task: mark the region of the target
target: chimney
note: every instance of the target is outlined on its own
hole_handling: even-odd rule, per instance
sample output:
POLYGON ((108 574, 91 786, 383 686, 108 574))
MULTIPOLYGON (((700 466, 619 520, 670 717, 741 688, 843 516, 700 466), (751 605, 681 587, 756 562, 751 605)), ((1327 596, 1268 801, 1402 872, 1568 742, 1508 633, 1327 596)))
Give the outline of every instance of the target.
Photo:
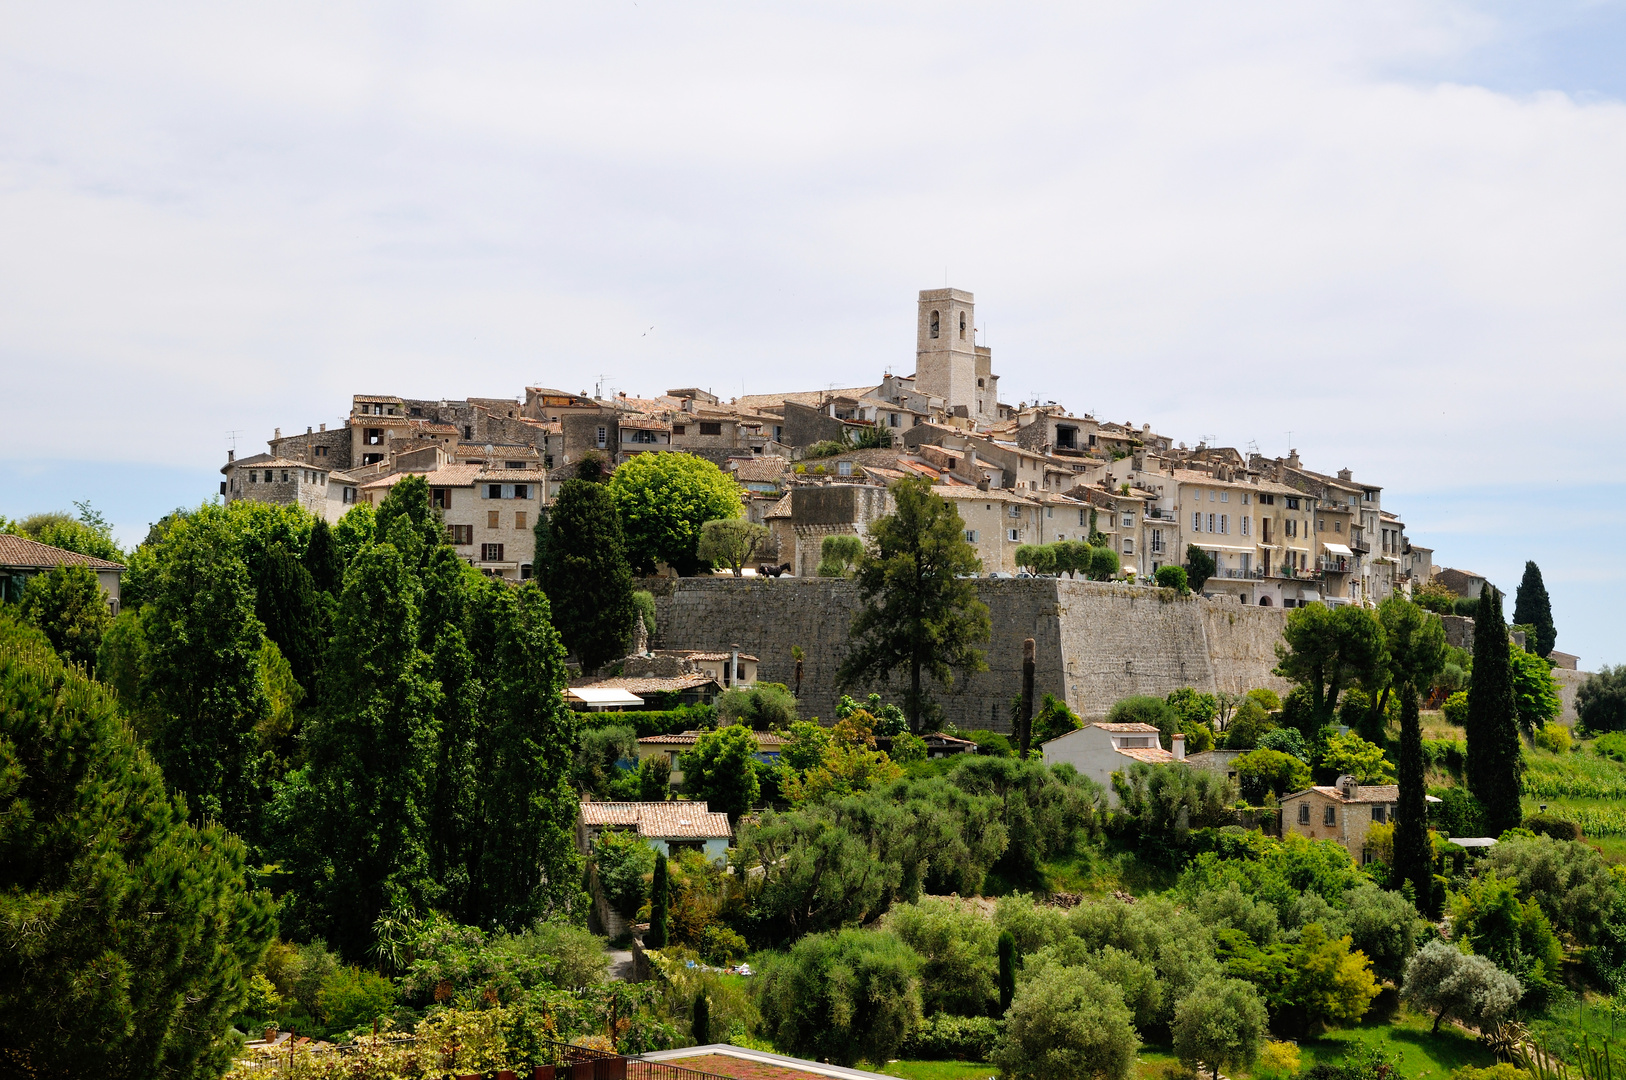
POLYGON ((1336 784, 1339 791, 1347 798, 1353 798, 1358 797, 1359 787, 1354 776, 1346 774, 1338 777, 1336 784))
POLYGON ((307 426, 307 435, 308 435, 312 434, 312 430, 311 426, 307 426))
POLYGON ((725 686, 730 686, 736 685, 739 668, 739 645, 736 643, 731 645, 729 668, 725 678, 725 686))
POLYGON ((1186 736, 1182 733, 1175 733, 1171 738, 1173 759, 1176 761, 1185 761, 1185 740, 1186 736))
POLYGON ((1352 470, 1345 468, 1338 471, 1337 475, 1340 480, 1349 481, 1352 479, 1352 470))
POLYGON ((274 439, 280 440, 281 436, 280 427, 276 427, 274 430, 274 439))
POLYGON ((235 461, 235 449, 228 449, 228 463, 235 461))
POLYGON ((1296 449, 1290 449, 1286 463, 1290 468, 1297 469, 1301 468, 1301 462, 1296 449))
POLYGON ((323 423, 319 424, 319 431, 324 432, 326 431, 326 425, 324 421, 323 423))

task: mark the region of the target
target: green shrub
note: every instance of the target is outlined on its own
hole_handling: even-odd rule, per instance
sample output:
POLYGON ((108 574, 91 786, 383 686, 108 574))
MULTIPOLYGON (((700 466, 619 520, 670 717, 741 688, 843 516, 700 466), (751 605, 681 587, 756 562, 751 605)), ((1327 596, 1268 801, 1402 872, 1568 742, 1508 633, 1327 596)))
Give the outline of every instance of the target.
POLYGON ((986 1016, 964 1017, 940 1013, 927 1018, 907 1036, 900 1051, 901 1055, 911 1059, 987 1062, 998 1040, 1000 1027, 993 1018, 986 1016))
POLYGON ((1243 798, 1252 806, 1262 805, 1268 796, 1280 797, 1307 788, 1310 784, 1311 776, 1308 766, 1295 755, 1261 747, 1239 757, 1233 763, 1243 798))
POLYGON ((1442 705, 1441 711, 1447 721, 1458 726, 1462 726, 1466 724, 1468 708, 1468 695, 1466 691, 1457 691, 1449 696, 1442 705))
POLYGON ((1527 817, 1523 824, 1524 828, 1539 836, 1544 836, 1563 841, 1580 841, 1583 836, 1583 830, 1576 822, 1549 814, 1538 813, 1527 817))
POLYGON ((813 459, 838 455, 851 448, 844 443, 834 440, 821 440, 808 447, 804 453, 804 458, 813 459))
POLYGON ((1555 753, 1566 753, 1571 749, 1572 739, 1568 728, 1560 724, 1549 722, 1534 734, 1534 741, 1537 746, 1555 753))
POLYGON ((649 894, 645 877, 653 873, 656 860, 655 850, 634 832, 617 829, 605 829, 593 840, 593 855, 600 885, 610 905, 629 919, 634 916, 649 894))
POLYGON ((325 980, 318 995, 319 1010, 331 1033, 336 1034, 371 1025, 375 1020, 387 1016, 393 1009, 397 999, 396 989, 391 981, 372 972, 352 966, 338 969, 325 980))
POLYGON ((1187 572, 1182 566, 1160 566, 1155 573, 1155 582, 1159 587, 1171 589, 1182 595, 1189 592, 1187 572))
POLYGON ((1256 743, 1259 749, 1277 751, 1288 754, 1308 764, 1313 754, 1302 734, 1295 728, 1285 727, 1272 729, 1261 736, 1256 743))
POLYGON ((714 726, 717 712, 713 705, 699 704, 666 709, 616 712, 580 712, 576 718, 578 727, 583 730, 602 727, 619 726, 631 726, 639 737, 677 733, 714 726))
POLYGON ((1247 697, 1257 702, 1268 712, 1276 712, 1282 709, 1282 701, 1279 695, 1267 688, 1256 688, 1248 692, 1247 697))
POLYGON ((1147 695, 1137 695, 1120 700, 1109 709, 1106 718, 1107 723, 1137 723, 1148 724, 1159 729, 1162 744, 1165 749, 1171 748, 1171 736, 1180 729, 1180 717, 1173 707, 1163 699, 1147 695))
POLYGON ((715 705, 719 725, 741 723, 758 731, 785 730, 798 719, 797 700, 788 688, 782 684, 759 682, 747 688, 731 688, 717 698, 715 705))
POLYGON ((697 950, 705 960, 715 965, 728 966, 738 963, 746 955, 747 944, 744 938, 732 929, 718 924, 707 925, 701 932, 697 944, 697 950))

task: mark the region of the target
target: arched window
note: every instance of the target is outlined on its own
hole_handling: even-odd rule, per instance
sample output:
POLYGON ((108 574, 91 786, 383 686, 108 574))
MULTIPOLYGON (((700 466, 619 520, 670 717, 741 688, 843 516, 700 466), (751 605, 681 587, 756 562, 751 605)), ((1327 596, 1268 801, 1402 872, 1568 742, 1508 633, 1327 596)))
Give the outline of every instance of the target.
POLYGON ((959 313, 959 336, 963 341, 966 337, 966 317, 963 311, 959 313))
POLYGON ((939 311, 933 310, 930 315, 930 337, 936 340, 939 336, 939 311))

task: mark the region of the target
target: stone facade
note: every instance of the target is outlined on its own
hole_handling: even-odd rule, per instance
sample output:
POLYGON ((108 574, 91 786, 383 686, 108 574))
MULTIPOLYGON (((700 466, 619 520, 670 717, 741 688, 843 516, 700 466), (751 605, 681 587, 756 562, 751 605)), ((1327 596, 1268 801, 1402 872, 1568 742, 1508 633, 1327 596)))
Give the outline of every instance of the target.
MULTIPOLYGON (((1163 695, 1185 685, 1207 692, 1268 687, 1285 694, 1288 684, 1271 674, 1284 617, 1280 609, 1242 608, 1148 588, 1056 579, 977 580, 978 595, 989 607, 993 634, 984 649, 990 670, 949 694, 934 688, 947 719, 962 727, 1009 731, 1009 702, 1021 692, 1022 639, 1033 636, 1037 645, 1036 693, 1055 693, 1086 720, 1100 718, 1120 698, 1141 693, 1163 695)), ((855 584, 845 579, 789 578, 679 579, 656 598, 660 645, 664 648, 726 650, 734 643, 760 658, 759 679, 788 685, 794 682, 793 644, 805 650, 802 712, 832 722, 839 691, 835 677, 847 650, 849 624, 861 605, 855 584)), ((895 699, 902 684, 874 688, 895 699)))

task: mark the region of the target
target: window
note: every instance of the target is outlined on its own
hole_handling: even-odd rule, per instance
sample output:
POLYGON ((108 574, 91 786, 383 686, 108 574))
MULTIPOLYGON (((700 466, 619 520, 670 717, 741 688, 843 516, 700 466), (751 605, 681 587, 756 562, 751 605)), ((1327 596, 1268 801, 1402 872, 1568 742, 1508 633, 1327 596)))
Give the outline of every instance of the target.
POLYGON ((985 382, 983 378, 978 378, 977 383, 977 388, 984 388, 985 382))
POLYGON ((1216 532, 1216 515, 1213 513, 1209 513, 1207 517, 1207 531, 1211 533, 1216 532))
POLYGON ((1338 533, 1343 533, 1343 524, 1341 520, 1334 520, 1334 531, 1338 533))
POLYGON ((512 470, 521 470, 525 468, 525 463, 517 461, 507 461, 505 464, 505 468, 512 470))
POLYGON ((247 483, 255 483, 258 479, 258 470, 249 470, 247 474, 247 483))
POLYGON ((837 463, 838 475, 848 477, 853 476, 853 466, 851 461, 842 461, 837 463))
POLYGON ((1214 490, 1209 490, 1208 495, 1209 501, 1216 501, 1217 497, 1217 492, 1214 490))
POLYGON ((1078 523, 1080 527, 1086 526, 1087 523, 1086 518, 1086 509, 1080 508, 1078 512, 1079 519, 1078 523))
POLYGON ((899 427, 899 416, 895 413, 891 413, 889 416, 889 426, 895 428, 899 427))
POLYGON ((499 543, 486 543, 481 545, 481 561, 490 562, 502 562, 504 557, 504 545, 499 543))
POLYGON ((316 457, 327 457, 329 449, 327 446, 318 446, 313 449, 316 457))
POLYGON ((432 488, 431 492, 432 498, 432 507, 436 509, 445 510, 450 508, 451 500, 451 495, 449 489, 445 488, 432 488))
POLYGON ((1274 505, 1275 497, 1273 494, 1261 494, 1259 497, 1259 501, 1261 505, 1274 505))
POLYGON ((1202 532, 1202 516, 1201 512, 1193 512, 1192 519, 1192 532, 1202 532))
POLYGON ((375 445, 380 444, 384 441, 383 434, 383 430, 378 428, 367 428, 364 432, 364 443, 367 445, 375 445))
POLYGON ((721 436, 721 422, 701 422, 699 425, 699 434, 703 436, 721 436))
POLYGON ((1134 519, 1133 515, 1129 513, 1122 514, 1122 527, 1132 527, 1134 523, 1134 519))
POLYGON ((1229 523, 1227 514, 1221 514, 1219 517, 1219 532, 1222 534, 1228 534, 1229 531, 1228 526, 1229 523))
POLYGON ((1308 802, 1301 802, 1298 808, 1298 820, 1301 825, 1309 825, 1311 818, 1311 810, 1308 802))
POLYGON ((341 502, 344 504, 352 504, 356 502, 356 489, 348 486, 342 489, 341 496, 341 502))
POLYGON ((1150 550, 1154 553, 1162 553, 1164 550, 1163 538, 1161 529, 1152 529, 1150 532, 1150 550))
POLYGON ((473 437, 472 432, 472 426, 466 424, 463 429, 463 437, 467 440, 472 440, 473 437))
POLYGON ((1229 491, 1221 491, 1219 494, 1219 502, 1225 503, 1229 501, 1229 491))
POLYGON ((969 543, 978 543, 978 534, 977 530, 969 530, 965 530, 965 540, 969 543))
POLYGON ((500 527, 500 511, 494 510, 488 511, 488 528, 496 529, 500 527))
POLYGON ((1300 508, 1300 500, 1296 497, 1286 497, 1286 508, 1292 510, 1300 508))
POLYGON ((527 528, 527 513, 524 511, 517 511, 514 516, 515 517, 514 526, 516 530, 523 530, 527 528))
POLYGON ((963 311, 959 313, 959 336, 962 341, 966 338, 967 321, 965 313, 963 311))
POLYGON ((1262 519, 1262 542, 1268 545, 1272 543, 1271 534, 1271 518, 1262 519))
POLYGON ((1249 493, 1243 492, 1240 496, 1240 500, 1243 505, 1249 505, 1250 499, 1249 493))
POLYGON ((527 500, 532 497, 531 490, 531 485, 525 484, 515 484, 513 490, 514 492, 513 497, 517 499, 527 500))
POLYGON ((1122 549, 1124 554, 1128 555, 1133 554, 1133 540, 1127 537, 1122 540, 1122 549))
POLYGON ((1008 529, 1008 540, 1012 542, 1018 542, 1020 539, 1020 530, 1015 528, 1008 529))
POLYGON ((1324 808, 1324 825, 1328 826, 1332 826, 1336 825, 1336 810, 1334 806, 1329 805, 1324 808))
POLYGON ((606 448, 607 444, 607 429, 600 425, 596 430, 596 442, 598 449, 606 448))
POLYGON ((287 470, 282 470, 281 475, 281 479, 283 483, 287 483, 289 480, 289 474, 287 470))
POLYGON ((939 338, 939 312, 933 309, 930 314, 929 336, 933 339, 939 338))
POLYGON ((1372 819, 1374 823, 1386 823, 1386 806, 1383 804, 1374 804, 1372 807, 1372 819))
POLYGON ((656 442, 656 432, 640 429, 628 431, 628 441, 632 443, 647 444, 652 444, 656 442))
POLYGON ((455 546, 468 546, 473 544, 473 525, 447 525, 448 541, 455 546))
POLYGON ((1240 534, 1244 536, 1250 535, 1250 528, 1251 520, 1249 516, 1245 515, 1240 517, 1240 534))
POLYGON ((1316 529, 1320 531, 1326 531, 1326 524, 1325 519, 1317 519, 1316 529))
POLYGON ((672 428, 672 433, 675 435, 686 435, 686 425, 682 424, 675 424, 672 428))
POLYGON ((486 499, 502 499, 502 485, 498 484, 486 484, 486 499))

